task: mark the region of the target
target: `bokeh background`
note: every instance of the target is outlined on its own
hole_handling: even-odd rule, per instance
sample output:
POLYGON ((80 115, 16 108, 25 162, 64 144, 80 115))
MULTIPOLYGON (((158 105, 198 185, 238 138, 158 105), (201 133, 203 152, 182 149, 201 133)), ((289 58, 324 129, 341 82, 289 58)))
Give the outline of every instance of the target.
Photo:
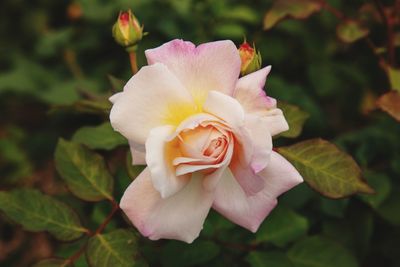
MULTIPOLYGON (((21 187, 33 187, 68 203, 75 208, 85 224, 95 229, 104 219, 110 210, 108 203, 94 203, 82 202, 70 194, 56 172, 53 157, 58 138, 70 139, 79 127, 98 125, 107 120, 107 115, 77 103, 85 99, 99 99, 111 94, 113 86, 120 80, 128 80, 131 75, 128 54, 112 39, 111 28, 121 10, 132 9, 149 34, 140 43, 138 53, 138 65, 146 65, 143 50, 158 46, 171 39, 180 38, 197 43, 229 38, 239 45, 245 37, 259 49, 263 58, 263 65, 273 65, 266 87, 268 95, 295 105, 310 114, 302 133, 296 141, 318 137, 332 141, 353 156, 364 172, 364 176, 378 193, 373 196, 356 195, 342 200, 329 200, 303 184, 281 197, 279 206, 264 223, 257 234, 253 234, 229 222, 214 212, 210 214, 199 239, 190 245, 174 241, 149 241, 140 237, 137 255, 150 266, 295 266, 312 267, 317 257, 325 258, 325 266, 400 267, 400 123, 374 107, 375 99, 390 88, 386 75, 379 66, 377 58, 365 41, 344 44, 335 35, 338 19, 328 12, 318 13, 305 20, 285 20, 269 31, 263 31, 263 17, 272 4, 271 0, 236 1, 232 0, 116 0, 112 1, 96 0, 62 1, 42 0, 1 0, 0 8, 0 191, 21 187), (308 243, 314 238, 327 245, 314 247, 308 243), (300 253, 304 261, 291 262, 291 258, 300 253)), ((0 218, 0 266, 30 266, 42 259, 52 257, 68 258, 80 248, 82 240, 64 243, 56 240, 48 233, 27 231, 2 214, 0 218)), ((126 144, 121 140, 121 145, 113 151, 102 149, 98 150, 106 159, 116 184, 114 195, 118 200, 131 179, 125 167, 126 144)), ((366 1, 329 0, 330 4, 349 16, 354 16, 366 1)), ((386 39, 382 24, 370 24, 370 38, 378 45, 384 45, 386 39)), ((107 226, 106 231, 129 225, 119 213, 107 226)), ((295 143, 293 139, 281 138, 274 141, 277 146, 295 143)), ((84 254, 75 261, 75 266, 87 266, 84 254)), ((382 1, 389 5, 394 1, 382 1)), ((140 171, 133 169, 130 174, 140 171)))

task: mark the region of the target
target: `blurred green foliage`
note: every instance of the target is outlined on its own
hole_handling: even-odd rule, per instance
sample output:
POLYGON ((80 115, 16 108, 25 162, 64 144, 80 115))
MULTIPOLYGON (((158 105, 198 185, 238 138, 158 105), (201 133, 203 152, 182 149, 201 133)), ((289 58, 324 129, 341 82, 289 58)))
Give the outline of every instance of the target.
MULTIPOLYGON (((20 193, 43 196, 35 191, 13 191, 18 188, 35 188, 56 199, 54 206, 62 201, 75 210, 87 228, 96 229, 112 209, 106 201, 94 203, 82 201, 68 192, 66 184, 56 172, 53 153, 60 137, 86 145, 103 156, 115 181, 114 197, 118 200, 133 177, 127 174, 139 173, 140 169, 126 167, 128 147, 121 136, 110 134, 107 112, 109 108, 106 98, 121 87, 121 81, 131 77, 128 55, 112 39, 111 28, 120 10, 131 8, 149 33, 138 46, 138 66, 146 64, 143 51, 175 38, 181 38, 197 43, 220 39, 231 39, 239 45, 245 36, 261 51, 264 65, 273 65, 266 89, 268 95, 300 107, 305 113, 299 115, 305 119, 309 115, 299 140, 320 137, 331 140, 354 157, 377 194, 370 196, 355 196, 342 200, 329 200, 302 184, 281 197, 279 206, 266 220, 255 235, 233 224, 214 212, 210 212, 200 237, 191 245, 173 241, 152 241, 138 237, 137 244, 124 245, 134 234, 121 235, 119 228, 130 227, 122 215, 113 217, 101 236, 92 237, 89 246, 92 250, 105 245, 99 241, 116 235, 120 253, 129 254, 129 246, 135 250, 131 261, 122 266, 146 265, 153 266, 238 266, 353 267, 400 266, 400 128, 400 124, 383 112, 375 110, 370 101, 391 88, 385 73, 380 69, 377 58, 366 43, 360 40, 352 44, 342 43, 336 35, 337 18, 328 12, 317 13, 306 20, 284 20, 269 31, 263 31, 263 19, 266 12, 272 5, 272 1, 204 0, 87 0, 65 1, 38 0, 32 1, 2 0, 0 4, 0 175, 1 205, 10 205, 10 198, 20 193), (4 191, 14 190, 6 197, 4 191)), ((0 216, 0 266, 29 266, 45 258, 62 258, 45 262, 41 266, 61 266, 80 249, 86 238, 66 243, 58 242, 49 234, 33 233, 24 230, 12 220, 16 216, 0 216)), ((352 17, 365 1, 329 0, 331 5, 352 17)), ((369 25, 371 40, 383 47, 386 40, 383 25, 369 25)), ((293 144, 293 140, 283 137, 274 141, 277 146, 293 144)), ((83 253, 75 259, 75 266, 88 266, 83 253)), ((39 223, 24 228, 30 230, 45 229, 39 223)), ((26 199, 26 203, 33 202, 40 201, 34 197, 26 199)), ((46 212, 33 207, 31 211, 46 212)), ((395 1, 383 1, 386 6, 395 1)), ((89 262, 97 261, 88 255, 89 262)))

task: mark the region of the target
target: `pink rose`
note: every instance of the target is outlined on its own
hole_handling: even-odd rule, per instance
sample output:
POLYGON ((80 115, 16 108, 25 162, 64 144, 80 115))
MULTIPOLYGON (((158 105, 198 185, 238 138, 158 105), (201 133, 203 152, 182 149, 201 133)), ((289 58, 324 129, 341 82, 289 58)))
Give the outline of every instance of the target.
POLYGON ((113 105, 110 116, 112 126, 129 140, 134 164, 147 164, 146 168, 131 184, 124 193, 120 206, 132 222, 143 235, 155 240, 162 238, 176 239, 190 243, 199 235, 206 217, 211 207, 235 223, 254 232, 276 204, 279 195, 302 182, 302 178, 292 165, 281 156, 272 150, 272 136, 289 129, 281 110, 276 107, 276 100, 265 95, 263 89, 270 67, 266 67, 239 79, 241 60, 237 49, 231 41, 220 41, 203 44, 197 47, 192 43, 179 40, 174 40, 156 48, 145 51, 149 66, 144 67, 128 81, 123 91, 112 96, 113 105))

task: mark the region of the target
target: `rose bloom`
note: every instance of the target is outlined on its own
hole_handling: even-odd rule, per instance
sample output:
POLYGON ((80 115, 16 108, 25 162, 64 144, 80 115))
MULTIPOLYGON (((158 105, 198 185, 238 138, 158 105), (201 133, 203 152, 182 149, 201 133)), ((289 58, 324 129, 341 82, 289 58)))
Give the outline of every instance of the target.
POLYGON ((261 223, 277 203, 278 196, 304 180, 290 163, 272 149, 272 136, 287 130, 288 126, 281 110, 276 107, 276 100, 267 96, 263 89, 270 66, 264 68, 240 78, 241 60, 235 45, 230 41, 221 41, 206 43, 198 46, 182 40, 174 40, 157 48, 144 51, 149 65, 144 67, 127 82, 123 91, 112 96, 110 100, 113 104, 110 116, 112 127, 128 139, 134 164, 147 166, 126 190, 121 200, 120 207, 141 233, 153 240, 163 238, 180 240, 190 243, 199 235, 206 217, 211 207, 233 222, 255 233, 261 223))

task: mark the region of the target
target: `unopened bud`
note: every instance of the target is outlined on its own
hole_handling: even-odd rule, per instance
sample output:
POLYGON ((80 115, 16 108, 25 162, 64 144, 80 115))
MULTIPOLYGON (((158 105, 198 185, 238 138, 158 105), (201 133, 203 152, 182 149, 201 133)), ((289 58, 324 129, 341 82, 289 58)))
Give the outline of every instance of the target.
POLYGON ((114 25, 112 30, 113 36, 117 43, 127 48, 128 49, 135 46, 143 37, 143 26, 140 25, 137 19, 130 10, 126 11, 121 11, 117 21, 114 25))
POLYGON ((261 68, 262 62, 262 58, 260 52, 256 50, 254 46, 252 48, 245 40, 242 45, 240 45, 239 49, 238 49, 241 60, 241 75, 243 76, 258 70, 261 68))

